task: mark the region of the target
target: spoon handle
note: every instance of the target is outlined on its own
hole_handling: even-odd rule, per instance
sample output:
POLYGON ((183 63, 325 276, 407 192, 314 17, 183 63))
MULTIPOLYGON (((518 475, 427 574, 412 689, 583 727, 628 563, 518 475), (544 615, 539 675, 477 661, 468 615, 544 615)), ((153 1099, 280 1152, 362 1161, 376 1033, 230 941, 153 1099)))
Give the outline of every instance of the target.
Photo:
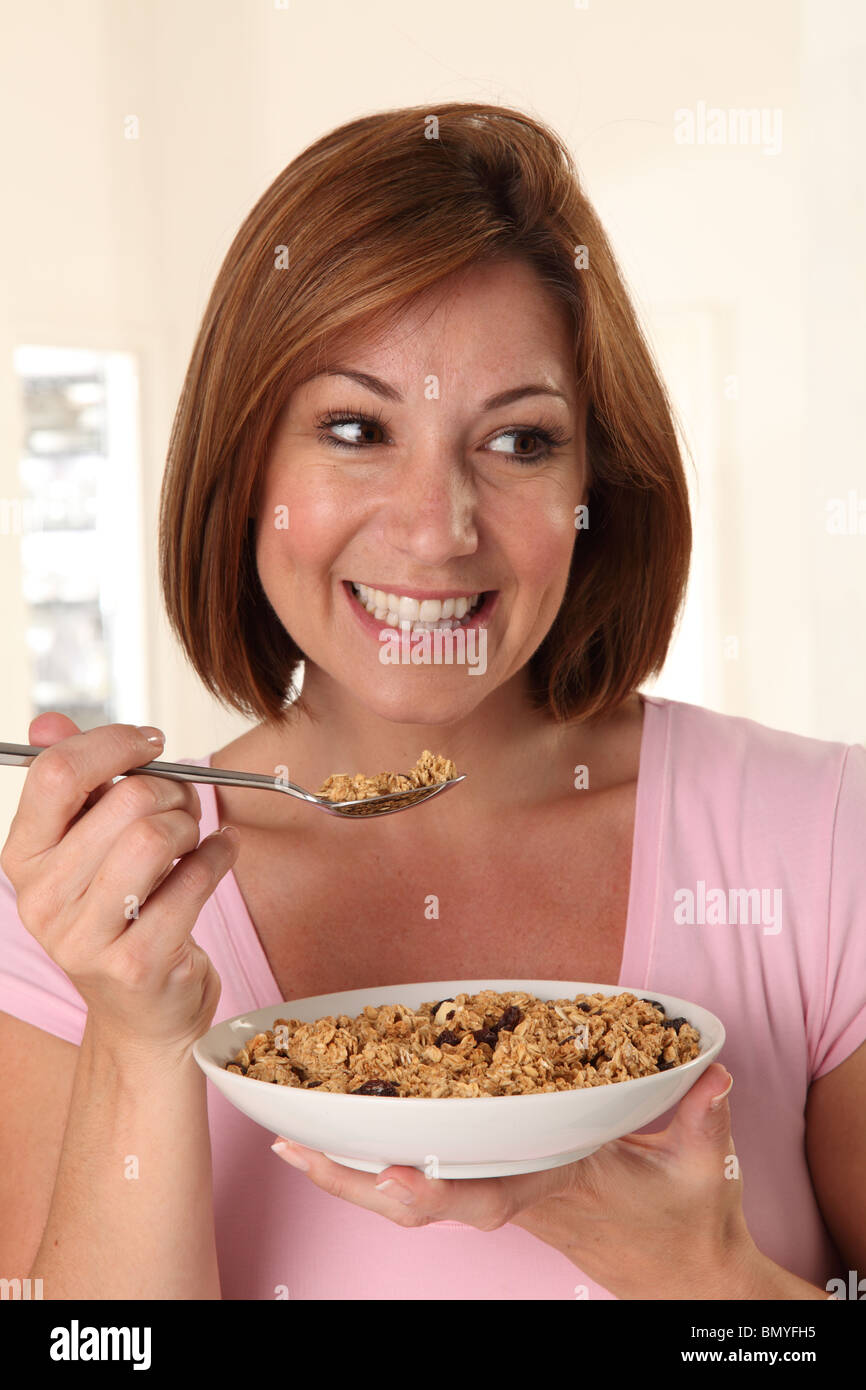
MULTIPOLYGON (((183 781, 283 791, 305 800, 314 801, 318 798, 293 784, 267 775, 156 760, 130 769, 124 775, 145 774, 183 781)), ((16 766, 29 766, 44 749, 40 746, 0 743, 0 764, 16 766)))

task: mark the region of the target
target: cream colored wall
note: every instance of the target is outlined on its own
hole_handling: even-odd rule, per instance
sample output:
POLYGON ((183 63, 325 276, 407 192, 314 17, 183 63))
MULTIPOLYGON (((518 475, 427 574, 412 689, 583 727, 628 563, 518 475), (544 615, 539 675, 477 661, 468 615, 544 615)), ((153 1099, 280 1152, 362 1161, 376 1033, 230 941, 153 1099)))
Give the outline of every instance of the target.
MULTIPOLYGON (((864 208, 851 189, 861 155, 866 20, 853 0, 737 0, 724 6, 680 0, 595 3, 440 0, 435 7, 389 0, 245 5, 238 0, 78 0, 75 5, 6 9, 0 108, 6 214, 0 223, 0 492, 17 497, 18 417, 10 353, 19 341, 114 347, 136 352, 141 370, 143 493, 139 523, 145 548, 150 698, 140 717, 167 729, 167 757, 206 753, 245 727, 203 692, 169 637, 157 593, 155 543, 158 492, 173 407, 208 289, 238 224, 271 179, 310 139, 354 116, 391 106, 474 98, 512 103, 546 119, 565 136, 613 240, 693 443, 702 492, 705 598, 690 620, 701 661, 681 642, 657 690, 819 737, 865 739, 866 536, 829 536, 824 529, 825 500, 859 486, 864 502, 862 369, 864 208), (700 103, 782 109, 783 149, 680 147, 673 140, 673 111, 700 103), (124 118, 139 117, 139 140, 124 139, 124 118), (721 650, 725 638, 736 638, 738 656, 721 650)), ((10 654, 0 698, 3 738, 26 741, 29 709, 15 537, 1 536, 2 631, 10 654)), ((24 773, 9 769, 0 778, 0 827, 9 824, 24 773)))

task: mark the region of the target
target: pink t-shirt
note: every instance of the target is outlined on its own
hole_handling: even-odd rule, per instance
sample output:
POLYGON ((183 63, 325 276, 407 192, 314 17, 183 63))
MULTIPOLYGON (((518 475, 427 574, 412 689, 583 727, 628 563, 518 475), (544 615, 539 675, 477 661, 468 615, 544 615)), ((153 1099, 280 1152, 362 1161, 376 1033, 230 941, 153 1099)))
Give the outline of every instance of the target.
MULTIPOLYGON (((733 1073, 733 1136, 743 1175, 745 1219, 758 1247, 780 1265, 822 1288, 843 1269, 816 1203, 804 1149, 804 1107, 810 1082, 840 1065, 866 1038, 866 747, 796 735, 685 703, 646 695, 626 936, 619 985, 677 995, 707 1007, 723 1020, 728 1038, 719 1059, 733 1073), (714 911, 722 896, 730 905, 732 890, 743 890, 738 913, 714 911)), ((284 1285, 290 1299, 572 1299, 579 1284, 594 1298, 614 1298, 558 1252, 514 1225, 486 1233, 453 1221, 409 1229, 322 1191, 270 1152, 271 1136, 208 1087, 217 1241, 224 1299, 273 1299, 284 1285)), ((10 882, 0 874, 0 1009, 78 1045, 87 1011, 79 994, 20 923, 10 882)), ((231 871, 202 909, 193 934, 212 960, 223 984, 215 1022, 283 1001, 231 871)), ((217 825, 215 791, 201 782, 202 837, 217 825)), ((640 1132, 663 1129, 673 1117, 673 1108, 640 1132)), ((577 947, 571 976, 583 977, 577 947)), ((210 758, 181 760, 204 767, 210 758)))

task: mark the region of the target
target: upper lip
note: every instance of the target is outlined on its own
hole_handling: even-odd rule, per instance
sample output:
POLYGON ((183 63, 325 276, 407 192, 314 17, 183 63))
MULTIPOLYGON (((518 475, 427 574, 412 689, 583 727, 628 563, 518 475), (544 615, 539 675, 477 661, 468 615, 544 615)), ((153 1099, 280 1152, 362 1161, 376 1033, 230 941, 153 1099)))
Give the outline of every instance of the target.
POLYGON ((458 589, 446 589, 438 590, 414 588, 409 586, 381 583, 369 583, 365 580, 353 579, 346 581, 351 584, 363 583, 369 588, 378 589, 387 594, 389 593, 419 600, 429 599, 438 600, 445 600, 451 598, 470 597, 475 594, 490 592, 480 587, 470 587, 458 589))

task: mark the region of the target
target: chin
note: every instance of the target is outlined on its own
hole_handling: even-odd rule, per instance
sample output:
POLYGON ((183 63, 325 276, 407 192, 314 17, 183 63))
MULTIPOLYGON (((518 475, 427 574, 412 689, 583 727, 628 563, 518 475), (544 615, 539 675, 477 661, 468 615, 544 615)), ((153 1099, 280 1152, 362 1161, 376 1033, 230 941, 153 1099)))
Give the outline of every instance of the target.
POLYGON ((452 682, 450 689, 411 689, 411 683, 396 681, 392 690, 383 689, 381 684, 374 688, 354 687, 351 693, 363 706, 378 717, 395 723, 421 726, 450 725, 468 717, 489 693, 489 684, 481 677, 471 677, 464 671, 463 678, 468 689, 455 688, 452 682))

